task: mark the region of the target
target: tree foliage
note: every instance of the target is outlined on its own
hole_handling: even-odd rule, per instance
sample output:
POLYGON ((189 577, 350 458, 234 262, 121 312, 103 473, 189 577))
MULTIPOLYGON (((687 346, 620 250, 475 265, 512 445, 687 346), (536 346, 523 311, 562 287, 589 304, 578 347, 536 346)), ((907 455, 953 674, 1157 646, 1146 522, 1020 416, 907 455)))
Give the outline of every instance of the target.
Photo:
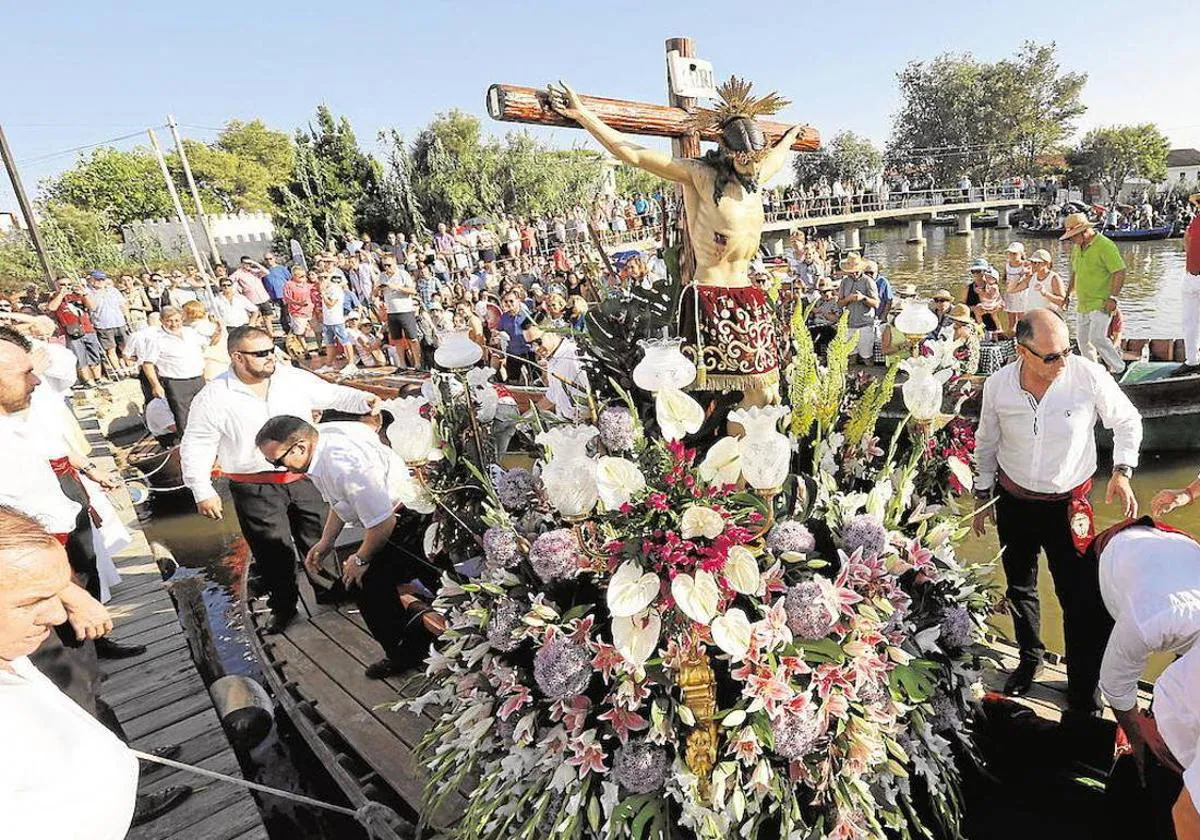
POLYGON ((835 179, 847 184, 867 185, 883 170, 883 154, 869 139, 857 135, 850 131, 843 131, 833 137, 828 146, 822 146, 817 152, 796 155, 792 163, 796 185, 811 189, 823 180, 831 185, 835 179))
POLYGON ((1169 141, 1153 123, 1135 125, 1115 126, 1094 129, 1086 134, 1077 147, 1068 154, 1069 180, 1078 185, 1098 184, 1104 188, 1110 201, 1116 201, 1122 186, 1130 179, 1145 179, 1153 183, 1161 182, 1166 177, 1166 161, 1170 146, 1169 141))
POLYGON ((1086 110, 1080 99, 1087 74, 1063 72, 1057 62, 1055 45, 1025 42, 1014 57, 993 63, 979 62, 969 54, 943 54, 927 62, 911 62, 898 75, 902 105, 895 116, 887 153, 889 165, 916 181, 946 186, 965 174, 980 183, 1016 173, 1031 177, 1039 174, 1038 158, 1058 148, 1071 134, 1076 120, 1086 110))
POLYGON ((141 219, 171 217, 174 211, 158 163, 151 152, 142 148, 124 151, 108 147, 102 147, 80 157, 75 166, 42 183, 41 195, 49 204, 69 205, 82 210, 104 213, 117 226, 141 219))
POLYGON ((286 183, 270 190, 270 194, 276 206, 274 223, 282 239, 296 239, 309 251, 324 249, 332 240, 352 238, 364 230, 380 236, 387 224, 386 211, 381 188, 383 172, 379 162, 361 150, 348 120, 344 117, 337 119, 325 105, 317 108, 316 123, 296 132, 292 171, 286 183))
POLYGON ((619 164, 615 170, 616 190, 619 195, 631 195, 640 193, 649 198, 659 191, 667 195, 671 187, 665 180, 643 169, 625 164, 619 164))
MULTIPOLYGON (((270 190, 286 182, 292 170, 294 155, 293 143, 286 133, 269 129, 260 119, 246 123, 231 119, 213 145, 187 139, 183 141, 193 175, 207 210, 223 212, 250 211, 271 211, 273 207, 270 190)), ((183 185, 182 165, 177 154, 168 155, 168 164, 178 183, 183 185)))
MULTIPOLYGON (((58 275, 77 277, 92 269, 117 270, 123 267, 132 267, 132 262, 124 257, 111 220, 104 211, 82 208, 58 202, 47 202, 39 208, 38 219, 39 227, 53 271, 58 275)), ((43 272, 28 234, 22 231, 0 239, 0 289, 12 289, 25 282, 43 280, 43 272)))

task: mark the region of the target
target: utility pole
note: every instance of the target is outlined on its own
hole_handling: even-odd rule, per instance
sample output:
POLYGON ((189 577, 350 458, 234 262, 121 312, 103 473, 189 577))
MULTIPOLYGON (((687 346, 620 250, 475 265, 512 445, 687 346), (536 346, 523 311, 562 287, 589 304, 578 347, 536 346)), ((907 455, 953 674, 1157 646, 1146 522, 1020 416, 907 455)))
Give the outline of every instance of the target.
POLYGON ((3 160, 36 252, 43 269, 48 289, 55 293, 59 287, 51 267, 38 225, 22 183, 2 127, 0 125, 0 156, 3 160))
POLYGON ((181 160, 184 175, 196 207, 198 220, 205 235, 212 258, 213 266, 221 261, 221 255, 213 238, 207 216, 204 210, 199 193, 192 174, 186 152, 173 115, 167 114, 167 123, 173 137, 175 145, 181 160))
POLYGON ((174 183, 153 129, 148 129, 147 132, 154 152, 156 156, 178 219, 182 227, 195 263, 202 276, 206 278, 210 276, 205 264, 201 258, 188 219, 185 215, 174 183))

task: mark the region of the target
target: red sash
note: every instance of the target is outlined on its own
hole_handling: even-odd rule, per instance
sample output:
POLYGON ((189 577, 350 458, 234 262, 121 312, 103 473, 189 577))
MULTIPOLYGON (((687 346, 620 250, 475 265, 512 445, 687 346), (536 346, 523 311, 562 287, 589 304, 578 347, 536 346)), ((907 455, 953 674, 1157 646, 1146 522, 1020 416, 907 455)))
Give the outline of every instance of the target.
MULTIPOLYGON (((82 487, 79 471, 70 463, 69 457, 64 457, 49 459, 49 464, 57 477, 70 477, 82 487)), ((102 521, 97 511, 89 504, 86 509, 94 526, 98 528, 102 526, 102 521)), ((65 546, 68 535, 55 534, 56 538, 65 546)))
POLYGON ((1111 539, 1123 531, 1133 526, 1148 527, 1164 532, 1182 535, 1195 541, 1195 537, 1185 531, 1173 527, 1164 523, 1155 520, 1148 516, 1144 516, 1136 519, 1128 519, 1114 525, 1094 537, 1092 547, 1098 558, 1111 539))
POLYGON ((1094 511, 1089 496, 1094 482, 1090 478, 1080 485, 1065 493, 1051 494, 1040 493, 1020 487, 1001 471, 998 475, 998 482, 1002 488, 1012 496, 1026 501, 1067 502, 1067 523, 1076 550, 1081 555, 1087 551, 1095 536, 1094 511))

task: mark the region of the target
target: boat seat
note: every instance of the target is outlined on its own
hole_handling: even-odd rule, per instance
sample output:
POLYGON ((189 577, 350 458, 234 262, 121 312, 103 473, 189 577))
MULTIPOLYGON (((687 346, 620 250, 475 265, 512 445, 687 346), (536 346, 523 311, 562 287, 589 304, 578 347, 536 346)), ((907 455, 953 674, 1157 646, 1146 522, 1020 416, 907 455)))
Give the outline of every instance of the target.
POLYGON ((1173 361, 1174 351, 1174 339, 1149 339, 1149 359, 1152 361, 1173 361))
POLYGON ((1136 339, 1124 339, 1121 344, 1123 358, 1128 361, 1141 359, 1142 353, 1149 340, 1141 337, 1136 339))

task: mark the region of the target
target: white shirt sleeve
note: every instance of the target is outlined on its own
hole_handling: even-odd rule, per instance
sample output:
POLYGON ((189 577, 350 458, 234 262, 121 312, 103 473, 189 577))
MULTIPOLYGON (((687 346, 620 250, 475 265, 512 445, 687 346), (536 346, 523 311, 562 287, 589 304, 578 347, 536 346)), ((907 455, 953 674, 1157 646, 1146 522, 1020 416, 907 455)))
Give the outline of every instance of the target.
POLYGON ((1114 710, 1125 711, 1135 708, 1137 701, 1138 682, 1152 653, 1131 617, 1126 615, 1118 619, 1111 634, 1102 660, 1099 685, 1105 699, 1114 710))
POLYGON ((306 389, 310 397, 313 407, 317 409, 331 409, 349 413, 365 414, 370 410, 368 400, 371 395, 364 391, 327 382, 314 374, 297 368, 292 368, 298 375, 296 384, 306 389))
POLYGON ((218 495, 211 478, 211 472, 216 460, 221 433, 216 419, 217 407, 212 404, 211 392, 201 391, 192 402, 187 425, 181 444, 180 455, 184 483, 192 492, 196 502, 201 502, 218 495))
POLYGON ((994 376, 986 381, 983 390, 979 424, 976 433, 976 446, 975 455, 978 475, 975 484, 978 490, 987 490, 992 488, 995 482, 998 465, 997 459, 1000 436, 999 418, 994 403, 994 392, 999 383, 998 377, 994 376))
POLYGON ((1101 373, 1094 376, 1096 410, 1105 427, 1112 430, 1114 439, 1113 463, 1137 467, 1140 447, 1143 434, 1142 419, 1138 411, 1114 379, 1106 374, 1101 373))

